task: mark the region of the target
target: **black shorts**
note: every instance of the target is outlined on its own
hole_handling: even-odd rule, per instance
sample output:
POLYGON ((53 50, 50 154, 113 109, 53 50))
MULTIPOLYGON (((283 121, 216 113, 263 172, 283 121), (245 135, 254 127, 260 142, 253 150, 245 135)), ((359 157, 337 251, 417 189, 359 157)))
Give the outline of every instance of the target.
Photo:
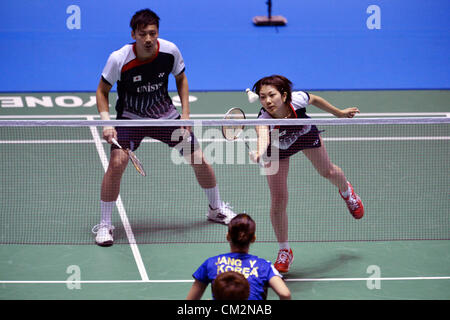
POLYGON ((312 125, 310 130, 305 134, 298 137, 296 141, 286 149, 281 149, 274 146, 270 143, 266 153, 264 156, 265 159, 270 161, 275 160, 279 160, 287 158, 295 154, 304 149, 317 148, 321 146, 320 132, 316 126, 312 125), (272 150, 274 154, 272 158, 272 150), (278 152, 278 156, 276 155, 278 152))
MULTIPOLYGON (((143 139, 146 137, 152 138, 160 141, 166 144, 170 147, 175 148, 179 151, 181 155, 186 154, 190 154, 199 148, 199 144, 192 131, 189 136, 183 139, 183 130, 177 126, 147 126, 141 127, 119 126, 116 127, 118 143, 125 149, 129 148, 130 150, 134 151, 138 149, 143 139)), ((111 150, 119 148, 114 144, 111 145, 111 150)))

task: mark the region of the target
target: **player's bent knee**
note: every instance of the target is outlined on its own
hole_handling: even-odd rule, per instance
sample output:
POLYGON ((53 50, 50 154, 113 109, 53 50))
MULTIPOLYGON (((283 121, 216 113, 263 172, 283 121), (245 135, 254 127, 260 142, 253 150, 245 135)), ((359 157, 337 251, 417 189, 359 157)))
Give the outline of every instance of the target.
POLYGON ((126 158, 120 157, 114 157, 113 159, 112 157, 109 163, 108 170, 112 172, 113 173, 122 173, 125 169, 129 160, 127 156, 126 158))
POLYGON ((186 156, 186 161, 187 159, 188 163, 194 166, 199 165, 201 166, 202 165, 208 164, 205 159, 202 151, 200 150, 202 149, 197 149, 188 156, 186 156))

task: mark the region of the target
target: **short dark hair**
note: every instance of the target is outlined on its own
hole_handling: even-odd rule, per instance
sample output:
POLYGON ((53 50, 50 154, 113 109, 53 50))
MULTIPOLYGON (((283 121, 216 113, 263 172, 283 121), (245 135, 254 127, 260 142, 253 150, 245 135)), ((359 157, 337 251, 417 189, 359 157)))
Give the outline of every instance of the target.
POLYGON ((136 12, 133 16, 130 22, 130 27, 131 27, 133 31, 135 31, 140 28, 149 25, 156 25, 159 30, 159 23, 160 19, 158 15, 153 11, 149 9, 143 9, 141 10, 136 12))
POLYGON ((270 85, 274 87, 275 87, 282 95, 285 91, 287 95, 286 103, 291 103, 292 99, 292 83, 290 80, 283 76, 279 75, 272 75, 263 78, 257 81, 254 85, 252 91, 259 95, 260 90, 263 85, 270 85))
POLYGON ((248 300, 250 292, 250 286, 245 276, 237 272, 233 271, 226 271, 228 272, 221 273, 217 275, 212 284, 212 290, 213 296, 215 300, 248 300))
POLYGON ((248 215, 244 213, 240 213, 232 219, 228 225, 228 233, 230 237, 231 242, 235 245, 239 247, 244 247, 249 246, 254 238, 256 227, 254 220, 248 215))

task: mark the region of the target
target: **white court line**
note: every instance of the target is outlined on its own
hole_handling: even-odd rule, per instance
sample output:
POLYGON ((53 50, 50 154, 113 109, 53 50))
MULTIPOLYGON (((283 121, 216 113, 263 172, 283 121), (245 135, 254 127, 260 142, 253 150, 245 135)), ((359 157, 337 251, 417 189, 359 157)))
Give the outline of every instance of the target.
MULTIPOLYGON (((446 112, 393 112, 385 113, 381 112, 379 113, 361 113, 356 116, 356 118, 361 117, 399 117, 403 116, 408 117, 433 116, 437 116, 450 117, 450 113, 446 112)), ((92 115, 0 115, 0 119, 79 119, 81 120, 87 117, 94 119, 99 119, 100 117, 97 113, 92 115)), ((192 118, 221 118, 226 114, 220 113, 200 113, 196 114, 194 113, 189 116, 192 118)), ((308 113, 309 116, 313 117, 332 117, 329 113, 308 113)), ((246 113, 246 117, 257 118, 257 113, 246 113)), ((113 119, 116 117, 112 114, 111 117, 113 119)))
MULTIPOLYGON (((409 117, 432 116, 444 116, 448 117, 450 113, 442 112, 387 112, 383 113, 360 113, 354 118, 363 117, 409 117)), ((193 118, 214 118, 218 117, 222 118, 226 114, 191 114, 190 117, 193 118)), ((332 115, 328 113, 307 113, 311 118, 318 117, 332 117, 332 115)), ((246 118, 256 118, 258 114, 256 113, 246 113, 246 118)))
POLYGON ((145 283, 181 283, 194 282, 194 280, 150 280, 97 280, 75 281, 71 281, 65 280, 57 281, 59 280, 54 281, 50 280, 51 281, 32 281, 34 280, 28 281, 27 280, 21 281, 23 280, 0 281, 0 284, 78 284, 76 283, 85 284, 110 284, 145 283))
POLYGON ((91 144, 96 142, 93 140, 85 139, 83 140, 0 140, 0 144, 51 144, 91 144))
MULTIPOLYGON (((331 137, 323 138, 324 141, 337 142, 346 142, 375 141, 422 141, 445 140, 450 140, 450 136, 419 136, 417 137, 331 137)), ((86 139, 82 140, 0 140, 0 144, 91 144, 96 142, 93 140, 86 139)), ((197 140, 200 142, 228 142, 227 140, 222 138, 216 139, 201 139, 201 138, 197 140)), ((143 140, 144 143, 162 143, 155 139, 147 139, 149 138, 143 140)), ((256 142, 256 139, 246 139, 246 141, 251 142, 256 142)), ((106 143, 106 141, 102 141, 99 143, 106 143)))
MULTIPOLYGON (((127 237, 134 257, 140 274, 143 281, 147 281, 149 279, 138 247, 127 216, 120 196, 119 194, 116 204, 122 223, 126 232, 127 237)), ((95 145, 98 153, 105 172, 106 172, 108 165, 108 160, 105 152, 103 148, 102 141, 99 135, 96 127, 89 127, 92 135, 94 139, 95 145)), ((87 116, 88 120, 92 120, 92 118, 87 116)))
POLYGON ((350 141, 354 142, 361 141, 418 141, 441 140, 450 140, 450 136, 427 136, 419 137, 421 136, 417 137, 346 137, 332 138, 334 137, 323 138, 324 141, 330 141, 337 142, 350 141))
MULTIPOLYGON (((0 284, 78 284, 112 284, 135 283, 191 283, 195 280, 154 280, 144 279, 142 280, 82 280, 78 281, 60 280, 62 281, 54 280, 48 280, 50 281, 40 280, 36 281, 32 280, 0 280, 0 284)), ((313 278, 285 279, 286 282, 331 282, 362 281, 405 281, 428 280, 450 280, 450 276, 424 276, 420 277, 371 277, 363 278, 365 277, 357 278, 313 278)))

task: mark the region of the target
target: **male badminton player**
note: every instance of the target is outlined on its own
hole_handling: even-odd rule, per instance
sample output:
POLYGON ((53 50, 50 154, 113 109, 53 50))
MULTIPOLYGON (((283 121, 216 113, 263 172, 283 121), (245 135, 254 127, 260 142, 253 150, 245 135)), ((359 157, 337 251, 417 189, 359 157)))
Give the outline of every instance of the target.
MULTIPOLYGON (((96 94, 98 110, 102 120, 109 120, 109 92, 116 82, 118 97, 116 105, 117 119, 189 119, 189 91, 184 62, 181 53, 175 44, 166 40, 159 38, 159 16, 151 10, 145 9, 135 13, 130 22, 131 36, 135 41, 124 46, 110 55, 103 70, 96 94), (174 106, 168 92, 168 82, 170 73, 175 77, 176 85, 182 106, 182 112, 181 116, 174 106)), ((111 218, 113 208, 118 197, 122 175, 128 163, 127 148, 133 151, 137 149, 145 136, 160 140, 171 147, 183 145, 179 150, 193 168, 197 181, 206 194, 209 204, 207 215, 208 219, 220 223, 227 224, 235 215, 228 204, 221 200, 213 169, 205 160, 201 149, 195 137, 189 128, 183 128, 185 135, 177 141, 171 140, 172 133, 181 127, 159 127, 155 129, 150 127, 133 128, 120 126, 115 128, 111 127, 103 127, 103 138, 111 144, 113 138, 117 140, 122 149, 112 144, 109 165, 102 182, 101 191, 101 221, 93 230, 96 235, 96 243, 102 246, 113 245, 113 240, 111 218)))
MULTIPOLYGON (((288 272, 294 257, 288 242, 288 223, 287 212, 288 194, 287 181, 290 157, 301 151, 310 161, 319 174, 337 187, 342 198, 345 202, 352 216, 356 219, 362 218, 364 214, 364 208, 360 198, 356 193, 341 169, 330 161, 318 129, 313 125, 306 125, 302 126, 279 126, 278 141, 272 141, 272 133, 275 126, 257 126, 258 150, 250 156, 257 163, 262 156, 270 156, 272 148, 278 148, 278 159, 271 159, 271 161, 278 161, 278 171, 272 175, 267 175, 267 180, 271 196, 271 204, 270 215, 272 224, 279 246, 279 251, 274 267, 281 272, 288 272)), ((352 118, 360 111, 355 107, 347 108, 342 110, 336 107, 321 97, 301 91, 292 92, 292 82, 283 76, 273 75, 258 80, 253 86, 253 90, 258 96, 262 107, 257 118, 264 119, 309 118, 306 113, 306 106, 310 104, 341 118, 352 118)))

